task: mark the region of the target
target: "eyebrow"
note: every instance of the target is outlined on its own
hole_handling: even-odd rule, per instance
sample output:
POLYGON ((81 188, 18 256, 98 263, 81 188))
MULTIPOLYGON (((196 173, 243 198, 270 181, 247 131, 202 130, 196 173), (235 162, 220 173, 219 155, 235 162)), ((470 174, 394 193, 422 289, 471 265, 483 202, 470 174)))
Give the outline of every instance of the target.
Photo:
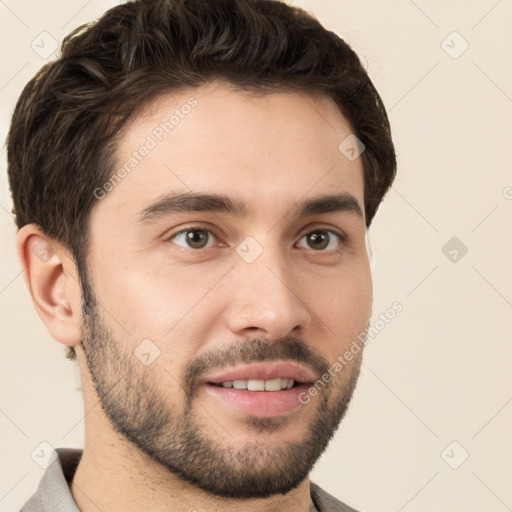
MULTIPOLYGON (((230 214, 239 217, 247 217, 251 211, 245 203, 237 198, 232 198, 226 195, 207 193, 200 193, 186 192, 184 193, 170 193, 165 195, 139 212, 137 216, 137 223, 144 224, 166 217, 174 213, 191 212, 209 212, 230 214)), ((339 194, 324 195, 299 201, 289 213, 294 217, 298 218, 309 215, 336 212, 347 212, 363 219, 363 212, 356 198, 351 193, 341 193, 339 194)))

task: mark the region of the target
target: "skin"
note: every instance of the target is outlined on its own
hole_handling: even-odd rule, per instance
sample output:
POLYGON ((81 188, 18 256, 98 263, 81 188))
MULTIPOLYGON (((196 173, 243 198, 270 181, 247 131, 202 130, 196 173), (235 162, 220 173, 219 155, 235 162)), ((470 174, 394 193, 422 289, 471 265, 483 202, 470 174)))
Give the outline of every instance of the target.
MULTIPOLYGON (((258 354, 273 359, 297 361, 320 377, 367 327, 371 315, 372 285, 363 206, 364 185, 362 159, 348 160, 337 147, 353 131, 330 98, 289 92, 256 96, 234 91, 226 84, 218 82, 164 96, 136 116, 125 128, 116 155, 120 167, 156 127, 192 96, 199 103, 138 165, 94 206, 91 215, 91 249, 87 260, 88 280, 97 302, 83 315, 77 270, 69 251, 30 224, 18 233, 17 248, 36 309, 55 340, 76 348, 84 396, 85 445, 83 455, 70 488, 81 511, 189 510, 216 511, 231 509, 261 511, 309 510, 309 466, 298 469, 295 483, 282 478, 283 491, 238 498, 207 492, 205 482, 194 485, 169 469, 170 446, 188 432, 195 432, 213 451, 225 480, 268 476, 267 483, 293 471, 300 457, 293 459, 294 450, 322 428, 329 430, 321 443, 312 443, 311 462, 315 463, 344 415, 359 373, 362 351, 307 404, 274 418, 256 418, 241 413, 211 397, 201 385, 187 387, 186 373, 198 359, 207 363, 201 377, 235 367, 258 354), (227 213, 196 212, 176 213, 145 224, 137 224, 137 214, 167 191, 223 193, 246 203, 251 213, 244 219, 227 213), (363 209, 363 217, 347 212, 331 212, 294 219, 288 213, 299 200, 334 193, 351 193, 363 209), (183 236, 170 236, 190 227, 211 230, 206 249, 192 249, 183 236), (161 352, 149 366, 143 365, 133 354, 143 339, 151 339, 161 352), (235 252, 248 235, 254 238, 264 251, 250 264, 235 252), (331 234, 327 249, 308 244, 308 233, 327 230, 345 232, 345 242, 331 234), (46 244, 47 258, 40 259, 31 251, 35 244, 46 244), (304 359, 294 359, 290 350, 304 344, 304 359), (216 367, 208 355, 217 355, 216 367), (159 417, 163 424, 149 423, 159 417)), ((179 459, 184 468, 193 470, 189 457, 179 459)))

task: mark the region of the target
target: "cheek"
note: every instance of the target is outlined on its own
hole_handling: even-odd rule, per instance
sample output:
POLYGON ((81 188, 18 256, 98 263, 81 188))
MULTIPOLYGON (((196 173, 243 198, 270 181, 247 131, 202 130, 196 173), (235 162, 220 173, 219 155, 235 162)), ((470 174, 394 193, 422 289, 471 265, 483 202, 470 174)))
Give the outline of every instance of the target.
POLYGON ((214 287, 218 277, 207 272, 195 272, 153 268, 133 268, 126 265, 108 269, 104 267, 98 274, 98 283, 95 288, 99 302, 110 315, 112 321, 122 325, 125 335, 129 332, 130 344, 135 345, 147 337, 163 349, 172 345, 174 360, 180 359, 180 355, 193 355, 197 350, 193 340, 201 341, 201 328, 211 324, 208 314, 213 316, 217 313, 210 308, 205 308, 205 304, 210 304, 208 290, 214 287))
POLYGON ((370 318, 373 296, 371 274, 368 266, 362 265, 357 268, 349 270, 340 270, 339 274, 324 285, 322 290, 318 289, 311 297, 309 301, 314 311, 325 325, 325 329, 337 351, 344 347, 364 331, 370 318))

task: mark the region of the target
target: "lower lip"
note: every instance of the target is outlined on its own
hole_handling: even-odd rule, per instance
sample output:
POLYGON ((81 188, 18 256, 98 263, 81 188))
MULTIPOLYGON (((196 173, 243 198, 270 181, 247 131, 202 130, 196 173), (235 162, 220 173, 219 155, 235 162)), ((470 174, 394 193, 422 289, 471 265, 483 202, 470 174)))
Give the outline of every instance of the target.
POLYGON ((299 395, 308 389, 308 384, 300 384, 290 389, 278 391, 251 391, 242 389, 226 388, 207 383, 206 388, 208 393, 242 413, 248 415, 260 417, 275 417, 289 412, 293 409, 302 404, 299 400, 299 395))

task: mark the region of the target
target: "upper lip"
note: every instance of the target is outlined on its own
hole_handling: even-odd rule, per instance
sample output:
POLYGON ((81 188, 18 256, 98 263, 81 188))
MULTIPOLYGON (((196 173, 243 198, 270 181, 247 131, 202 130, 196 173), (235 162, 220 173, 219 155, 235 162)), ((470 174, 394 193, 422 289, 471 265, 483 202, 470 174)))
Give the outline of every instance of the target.
POLYGON ((205 378, 205 382, 219 384, 227 381, 242 380, 270 380, 278 378, 292 379, 296 382, 301 383, 312 383, 315 379, 315 375, 309 370, 296 363, 283 361, 275 361, 277 362, 255 363, 239 367, 205 378))

